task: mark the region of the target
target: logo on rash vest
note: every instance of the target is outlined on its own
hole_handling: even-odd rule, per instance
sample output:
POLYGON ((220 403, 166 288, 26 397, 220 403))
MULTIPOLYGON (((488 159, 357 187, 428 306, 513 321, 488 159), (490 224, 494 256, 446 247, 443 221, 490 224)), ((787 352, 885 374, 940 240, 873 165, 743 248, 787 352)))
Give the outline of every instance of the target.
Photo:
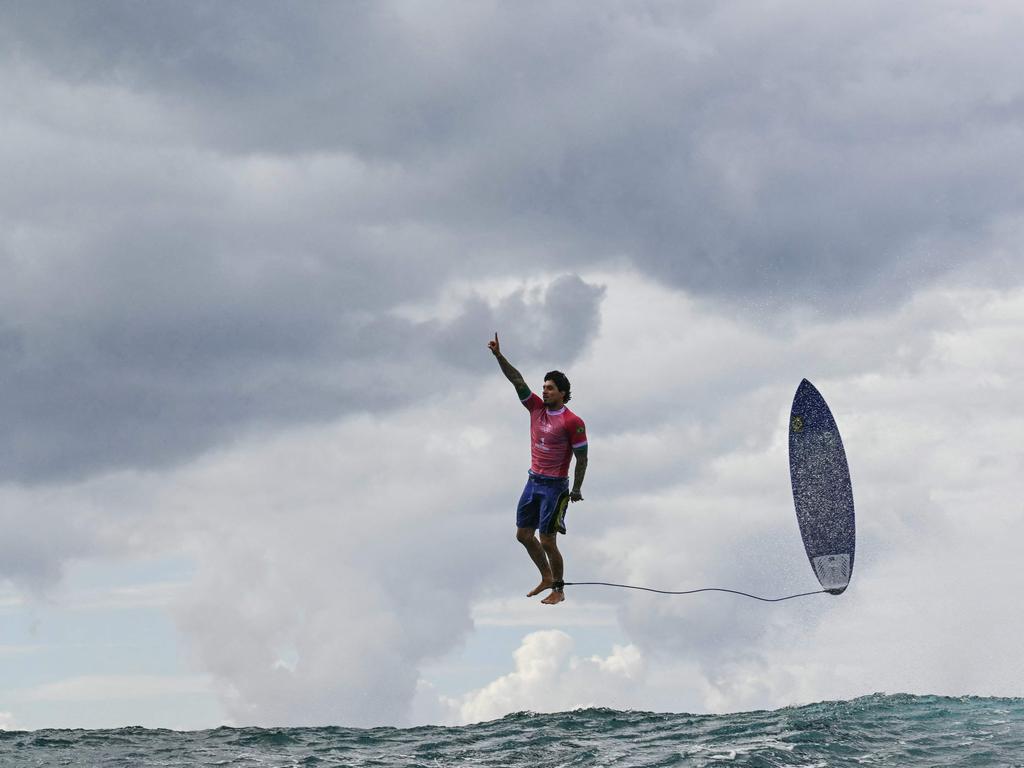
POLYGON ((584 433, 585 430, 584 427, 580 426, 581 427, 577 427, 576 431, 579 435, 580 434, 584 433))

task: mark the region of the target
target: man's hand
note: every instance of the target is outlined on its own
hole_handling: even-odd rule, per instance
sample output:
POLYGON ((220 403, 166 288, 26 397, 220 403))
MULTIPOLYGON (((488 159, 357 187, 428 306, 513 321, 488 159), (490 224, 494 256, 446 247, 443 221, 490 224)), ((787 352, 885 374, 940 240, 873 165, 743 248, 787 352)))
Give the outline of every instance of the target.
POLYGON ((577 490, 572 490, 570 493, 569 498, 571 502, 575 502, 584 500, 581 494, 581 491, 577 490))
POLYGON ((493 340, 488 342, 488 347, 496 357, 500 355, 500 349, 497 332, 496 332, 493 340))

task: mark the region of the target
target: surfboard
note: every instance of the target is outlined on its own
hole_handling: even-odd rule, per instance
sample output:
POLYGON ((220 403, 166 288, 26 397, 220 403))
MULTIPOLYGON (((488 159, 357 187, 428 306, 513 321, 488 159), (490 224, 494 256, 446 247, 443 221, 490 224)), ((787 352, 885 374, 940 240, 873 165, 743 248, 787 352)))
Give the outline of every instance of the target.
POLYGON ((825 400, 811 382, 803 378, 795 394, 790 415, 789 450, 791 483, 796 515, 805 550, 815 574, 825 592, 837 595, 846 590, 852 576, 855 550, 855 522, 852 483, 845 451, 836 422, 825 400))

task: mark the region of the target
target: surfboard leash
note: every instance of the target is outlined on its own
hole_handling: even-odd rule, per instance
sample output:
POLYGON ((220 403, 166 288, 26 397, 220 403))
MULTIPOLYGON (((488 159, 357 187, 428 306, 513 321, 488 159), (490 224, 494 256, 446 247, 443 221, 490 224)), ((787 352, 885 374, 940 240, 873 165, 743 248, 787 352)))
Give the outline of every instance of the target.
POLYGON ((795 594, 776 598, 770 598, 762 597, 736 590, 721 588, 703 588, 690 590, 672 591, 640 586, 603 582, 561 582, 561 586, 603 586, 636 590, 668 595, 686 595, 704 592, 721 592, 739 595, 765 602, 778 602, 811 595, 822 594, 827 594, 828 590, 820 590, 795 594))

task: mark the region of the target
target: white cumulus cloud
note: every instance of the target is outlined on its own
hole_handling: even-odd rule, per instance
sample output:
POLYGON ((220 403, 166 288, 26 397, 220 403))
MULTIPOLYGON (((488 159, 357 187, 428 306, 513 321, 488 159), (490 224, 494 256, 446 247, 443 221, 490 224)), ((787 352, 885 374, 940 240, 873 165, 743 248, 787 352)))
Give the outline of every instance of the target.
POLYGON ((545 630, 527 634, 514 654, 515 671, 501 677, 482 688, 468 693, 459 699, 446 701, 458 722, 467 723, 494 719, 515 711, 549 712, 596 706, 628 708, 645 674, 644 658, 634 645, 615 646, 607 657, 594 656, 582 657, 573 654, 573 641, 570 635, 560 630, 545 630))

